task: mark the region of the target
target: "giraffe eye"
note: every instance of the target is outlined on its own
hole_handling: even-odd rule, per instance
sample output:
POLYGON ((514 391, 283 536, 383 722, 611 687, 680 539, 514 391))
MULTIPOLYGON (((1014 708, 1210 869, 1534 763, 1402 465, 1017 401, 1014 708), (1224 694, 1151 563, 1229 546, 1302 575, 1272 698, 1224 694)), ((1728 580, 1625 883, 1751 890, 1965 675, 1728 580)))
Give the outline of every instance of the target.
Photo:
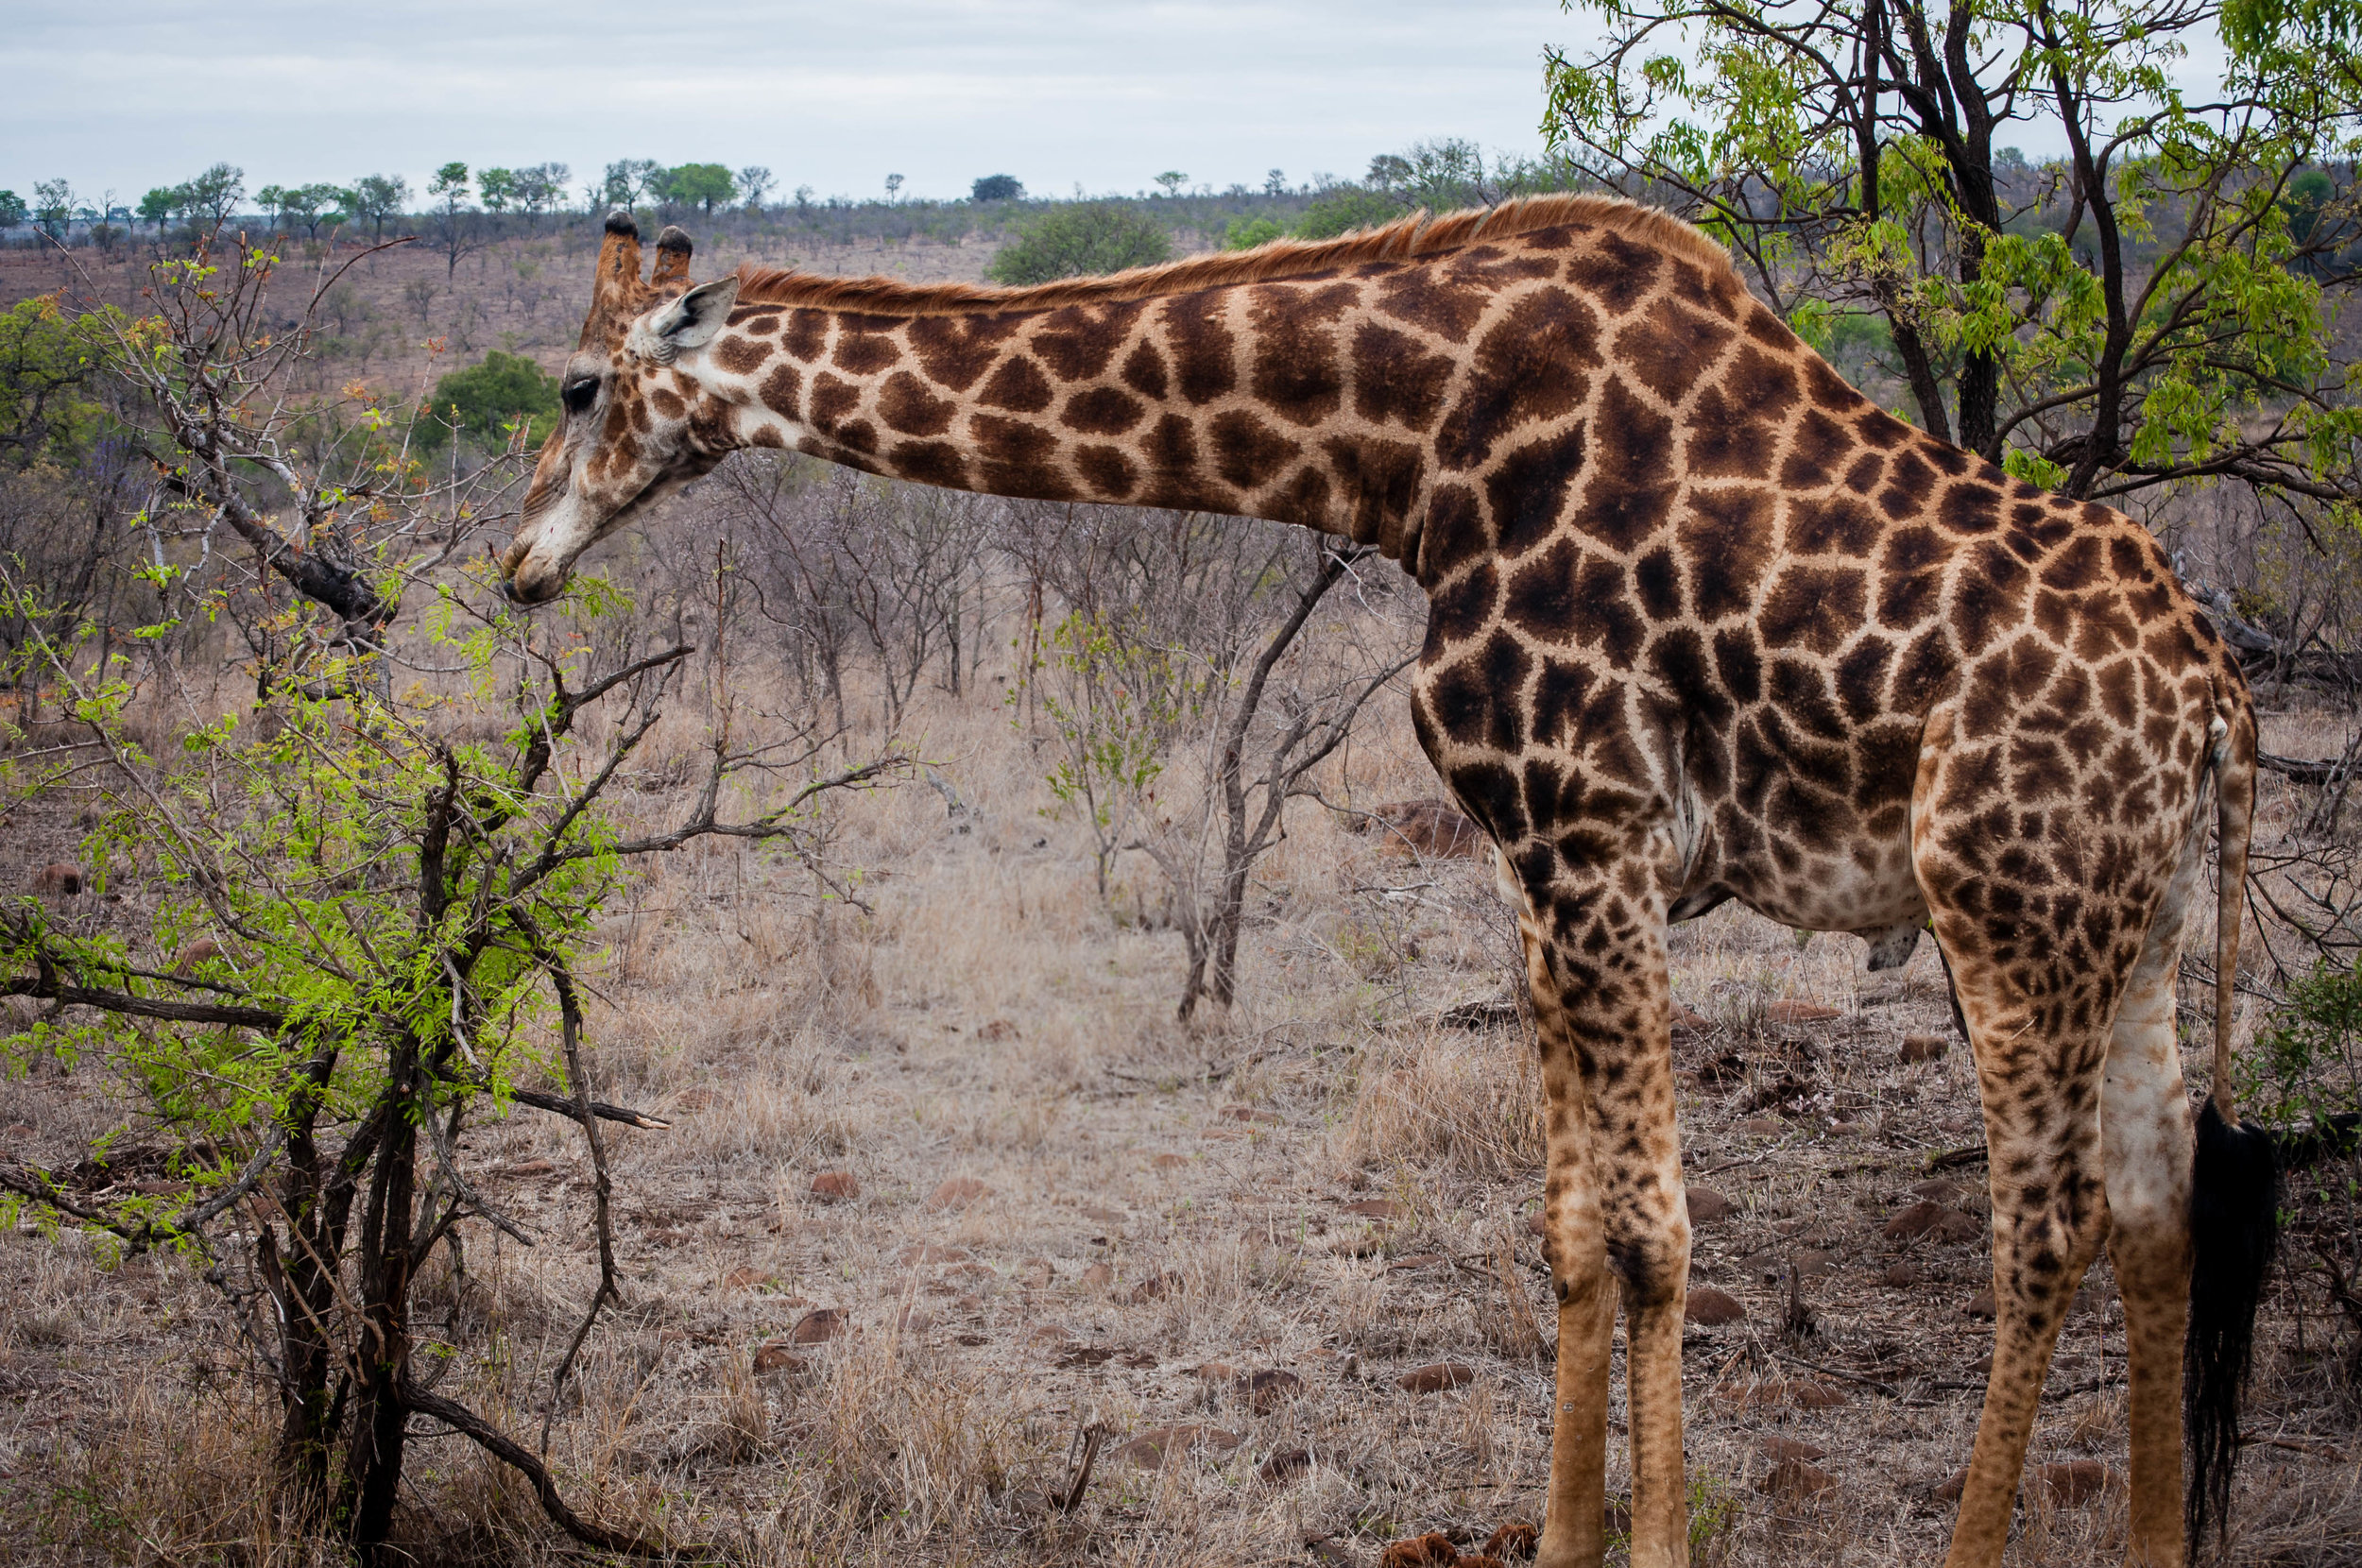
POLYGON ((596 400, 600 382, 594 377, 586 377, 567 383, 561 390, 561 398, 567 409, 573 414, 581 414, 589 411, 596 400))

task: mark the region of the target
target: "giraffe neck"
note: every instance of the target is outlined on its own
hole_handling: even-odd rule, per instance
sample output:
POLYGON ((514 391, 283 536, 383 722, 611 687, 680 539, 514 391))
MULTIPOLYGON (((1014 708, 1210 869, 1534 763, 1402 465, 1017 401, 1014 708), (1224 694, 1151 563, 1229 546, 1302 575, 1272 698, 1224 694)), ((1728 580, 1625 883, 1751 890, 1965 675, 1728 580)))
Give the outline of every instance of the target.
POLYGON ((1356 352, 1337 320, 1355 305, 1358 289, 1347 283, 1329 289, 1267 288, 1277 299, 1258 302, 1244 289, 1012 314, 898 316, 805 307, 757 305, 739 309, 708 355, 729 383, 700 378, 731 406, 725 445, 793 448, 832 462, 930 485, 1015 498, 1113 503, 1259 517, 1354 538, 1399 556, 1429 476, 1424 438, 1448 370, 1441 361, 1425 367, 1421 389, 1405 399, 1368 379, 1385 367, 1356 352))

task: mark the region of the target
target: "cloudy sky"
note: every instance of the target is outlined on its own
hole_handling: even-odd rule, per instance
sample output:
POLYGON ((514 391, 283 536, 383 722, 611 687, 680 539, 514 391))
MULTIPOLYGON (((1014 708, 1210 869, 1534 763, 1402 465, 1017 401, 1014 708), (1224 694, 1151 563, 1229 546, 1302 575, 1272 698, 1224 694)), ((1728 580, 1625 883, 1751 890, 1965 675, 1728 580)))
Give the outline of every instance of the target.
POLYGON ((821 194, 881 195, 888 173, 904 174, 908 196, 961 196, 978 175, 1007 171, 1039 194, 1138 190, 1168 168, 1217 186, 1260 182, 1274 165, 1297 183, 1319 172, 1358 177, 1371 156, 1428 136, 1469 136, 1491 147, 1538 151, 1544 43, 1576 44, 1590 29, 1549 0, 385 0, 382 3, 0 0, 0 184, 28 194, 33 180, 62 176, 88 200, 110 189, 126 201, 223 160, 244 167, 248 184, 339 181, 378 171, 420 177, 452 158, 478 166, 565 161, 579 184, 619 157, 768 165, 786 190, 807 182, 821 194))

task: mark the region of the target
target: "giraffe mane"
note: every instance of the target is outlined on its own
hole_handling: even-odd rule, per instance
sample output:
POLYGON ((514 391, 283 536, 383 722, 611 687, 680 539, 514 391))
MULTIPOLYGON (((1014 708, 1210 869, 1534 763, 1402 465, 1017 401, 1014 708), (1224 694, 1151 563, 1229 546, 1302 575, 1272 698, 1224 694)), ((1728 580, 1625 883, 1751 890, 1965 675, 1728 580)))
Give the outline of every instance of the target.
POLYGON ((1423 210, 1391 223, 1326 240, 1278 240, 1243 252, 1211 254, 1102 276, 1012 287, 963 283, 914 284, 882 276, 846 278, 742 264, 739 305, 785 305, 909 316, 1041 310, 1079 304, 1134 301, 1211 288, 1287 279, 1367 262, 1400 262, 1554 227, 1580 224, 1615 230, 1722 272, 1734 271, 1724 247, 1689 224, 1662 211, 1616 196, 1559 194, 1515 199, 1491 209, 1464 210, 1434 217, 1423 210))

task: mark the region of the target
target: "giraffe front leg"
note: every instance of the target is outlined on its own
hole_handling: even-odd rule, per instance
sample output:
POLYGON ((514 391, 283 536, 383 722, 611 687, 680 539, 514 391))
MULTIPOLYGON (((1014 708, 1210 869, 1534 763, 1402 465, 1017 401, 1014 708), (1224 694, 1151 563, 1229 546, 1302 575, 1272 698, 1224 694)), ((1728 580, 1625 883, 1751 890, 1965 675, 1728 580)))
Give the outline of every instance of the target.
POLYGON ((1529 925, 1525 930, 1546 1099, 1547 1169, 1544 1223, 1558 1314, 1551 1462, 1544 1525, 1536 1549, 1539 1568, 1594 1568, 1603 1560, 1604 1494, 1611 1344, 1617 1302, 1617 1281, 1609 1271, 1583 1086, 1564 1012, 1529 925))
POLYGON ((1564 1495, 1571 1529, 1597 1532, 1603 1470, 1607 1351, 1618 1298, 1625 1307, 1634 1505, 1631 1559, 1635 1568, 1681 1568, 1687 1560, 1686 1490, 1684 1477, 1681 1345, 1690 1239, 1683 1195, 1669 1045, 1670 997, 1661 927, 1623 898, 1558 899, 1557 910, 1589 914, 1586 928, 1554 933, 1536 989, 1537 1014, 1549 1019, 1544 1037, 1546 1086, 1549 1093, 1553 1202, 1568 1218, 1549 1228, 1562 1257, 1559 1442, 1555 1451, 1589 1488, 1577 1500, 1553 1481, 1553 1524, 1564 1495))

